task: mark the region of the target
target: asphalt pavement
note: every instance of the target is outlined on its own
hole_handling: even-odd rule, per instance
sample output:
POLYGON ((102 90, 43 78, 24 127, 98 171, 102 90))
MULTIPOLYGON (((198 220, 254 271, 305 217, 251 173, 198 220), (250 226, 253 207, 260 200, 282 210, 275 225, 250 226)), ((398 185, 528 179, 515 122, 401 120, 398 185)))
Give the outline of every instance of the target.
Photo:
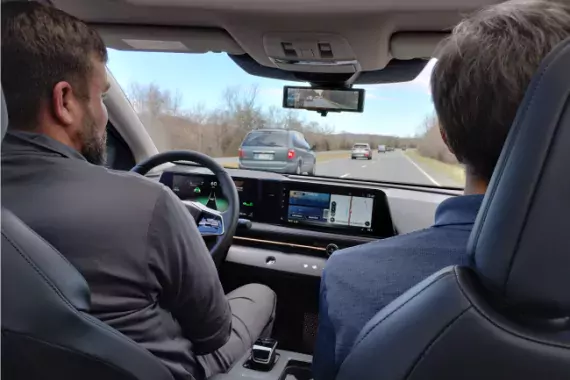
MULTIPOLYGON (((463 184, 457 182, 443 173, 435 171, 433 168, 423 166, 410 158, 402 151, 398 150, 394 151, 382 153, 373 152, 372 160, 362 159, 350 160, 350 151, 346 151, 346 158, 334 158, 340 152, 330 152, 316 153, 322 155, 317 163, 316 174, 324 176, 394 182, 426 185, 431 186, 441 186, 462 187, 463 184), (332 155, 329 160, 327 155, 332 155)), ((218 158, 216 160, 224 165, 232 164, 237 165, 238 158, 234 157, 218 158)))
POLYGON ((434 186, 440 186, 439 182, 436 180, 401 151, 390 151, 392 152, 381 153, 373 152, 372 160, 362 159, 336 159, 318 163, 316 173, 318 175, 347 178, 353 178, 406 183, 421 184, 434 186))
POLYGON ((305 107, 326 108, 332 109, 341 108, 340 106, 335 103, 332 102, 325 99, 314 99, 311 101, 304 100, 304 105, 305 107))

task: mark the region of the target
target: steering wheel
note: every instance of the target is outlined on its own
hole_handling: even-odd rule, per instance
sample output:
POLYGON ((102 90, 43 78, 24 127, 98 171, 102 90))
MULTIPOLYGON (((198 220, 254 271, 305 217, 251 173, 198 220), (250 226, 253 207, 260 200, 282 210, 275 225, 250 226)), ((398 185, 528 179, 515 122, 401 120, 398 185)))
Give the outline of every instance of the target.
POLYGON ((198 202, 183 200, 181 201, 190 212, 191 216, 197 224, 201 234, 205 237, 215 237, 215 243, 209 251, 217 267, 224 261, 236 230, 238 224, 239 214, 239 197, 235 184, 230 176, 224 168, 218 163, 208 156, 195 151, 185 150, 178 150, 160 153, 153 156, 134 166, 130 171, 143 175, 145 175, 154 168, 165 163, 177 161, 189 161, 199 164, 212 171, 217 178, 223 195, 228 202, 228 206, 227 210, 220 212, 207 207, 198 202))

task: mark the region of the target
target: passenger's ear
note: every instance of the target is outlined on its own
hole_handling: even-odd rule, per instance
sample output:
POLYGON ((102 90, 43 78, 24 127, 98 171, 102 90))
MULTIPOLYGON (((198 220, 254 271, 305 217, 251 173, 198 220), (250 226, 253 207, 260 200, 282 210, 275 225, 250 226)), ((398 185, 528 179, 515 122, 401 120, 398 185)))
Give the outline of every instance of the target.
POLYGON ((77 94, 75 94, 71 85, 65 81, 61 81, 56 84, 53 89, 52 94, 51 109, 53 116, 58 123, 66 127, 74 124, 78 116, 78 101, 77 94))

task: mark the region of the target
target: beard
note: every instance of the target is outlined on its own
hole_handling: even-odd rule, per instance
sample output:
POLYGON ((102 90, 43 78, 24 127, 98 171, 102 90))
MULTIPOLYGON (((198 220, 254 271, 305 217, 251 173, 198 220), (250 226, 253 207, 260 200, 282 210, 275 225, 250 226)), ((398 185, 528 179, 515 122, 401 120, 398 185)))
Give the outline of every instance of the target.
POLYGON ((107 155, 106 148, 107 132, 105 127, 104 135, 99 136, 97 132, 97 126, 94 117, 88 112, 86 112, 83 124, 83 133, 81 134, 82 148, 81 153, 87 161, 93 164, 102 166, 106 164, 107 155))

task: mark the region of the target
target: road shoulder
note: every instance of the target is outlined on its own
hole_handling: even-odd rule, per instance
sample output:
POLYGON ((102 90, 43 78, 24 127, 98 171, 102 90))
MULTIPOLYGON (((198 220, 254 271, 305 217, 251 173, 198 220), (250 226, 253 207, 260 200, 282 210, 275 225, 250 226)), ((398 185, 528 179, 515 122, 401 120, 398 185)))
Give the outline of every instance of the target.
POLYGON ((406 157, 433 182, 439 186, 452 187, 464 187, 465 181, 465 173, 463 167, 459 165, 448 164, 434 159, 422 156, 415 150, 410 150, 412 149, 401 152, 406 157))

